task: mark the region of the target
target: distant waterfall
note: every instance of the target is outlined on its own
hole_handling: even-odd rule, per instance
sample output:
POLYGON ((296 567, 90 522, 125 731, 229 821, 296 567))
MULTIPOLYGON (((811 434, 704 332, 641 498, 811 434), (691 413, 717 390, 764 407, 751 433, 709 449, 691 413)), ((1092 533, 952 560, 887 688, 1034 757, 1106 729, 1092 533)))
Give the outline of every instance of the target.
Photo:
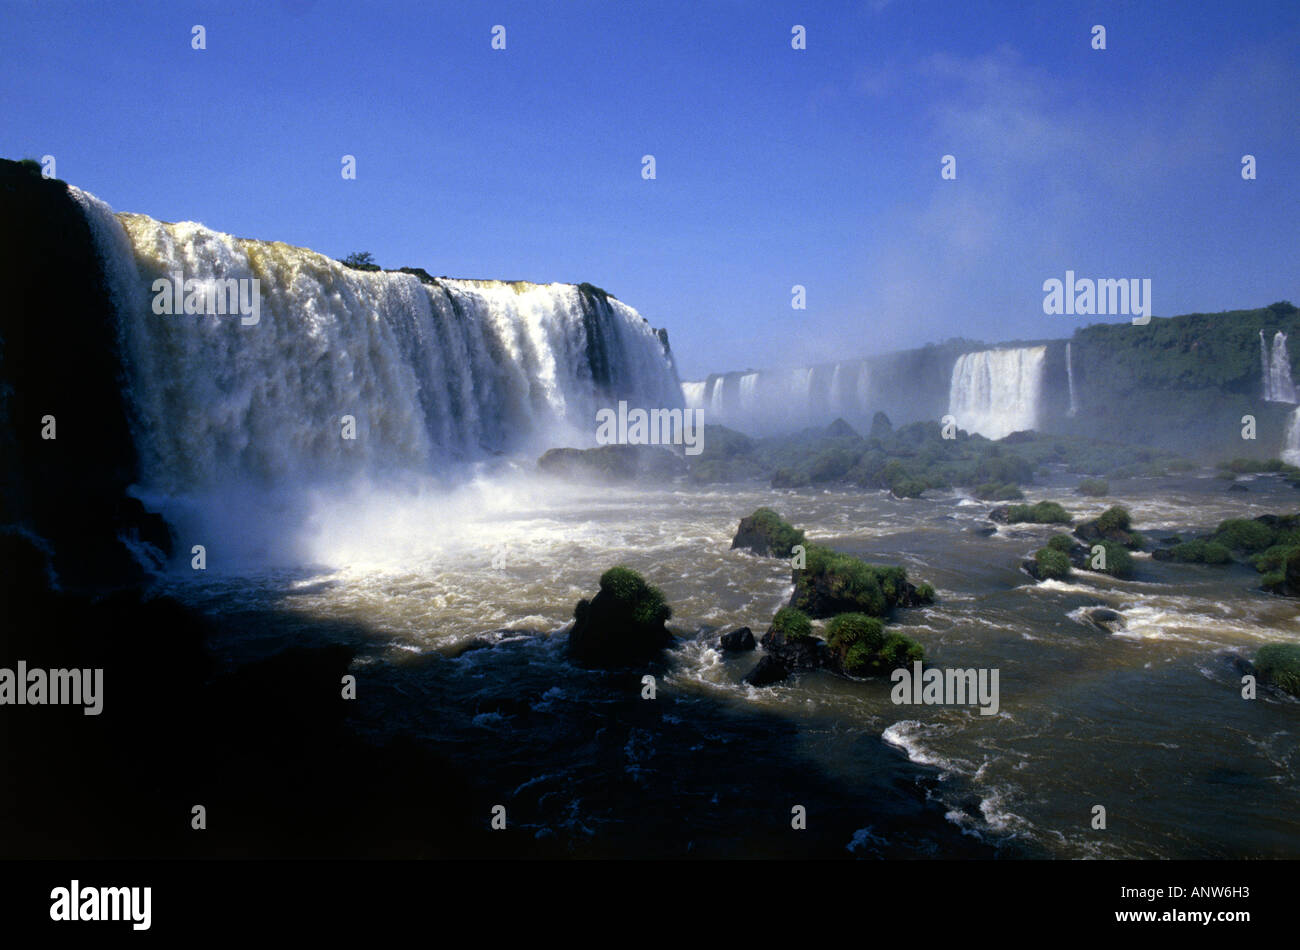
POLYGON ((682 389, 685 406, 694 409, 703 409, 705 405, 705 393, 708 381, 699 381, 697 382, 682 382, 682 389))
POLYGON ((1072 346, 1070 342, 1066 342, 1066 349, 1067 373, 1069 400, 1069 408, 1067 414, 1070 418, 1076 416, 1078 410, 1076 393, 1072 362, 1072 346))
POLYGON ((1037 425, 1045 362, 1046 345, 1008 350, 988 350, 964 354, 957 359, 953 367, 949 396, 949 413, 955 417, 958 427, 996 440, 1016 431, 1034 429, 1037 425))
POLYGON ((238 239, 191 222, 170 224, 140 215, 116 213, 88 193, 71 189, 92 227, 118 311, 126 383, 145 491, 194 496, 244 483, 297 490, 341 477, 436 473, 451 463, 566 443, 594 444, 596 411, 623 398, 636 407, 682 406, 683 392, 666 344, 633 308, 584 286, 422 278, 409 273, 356 271, 315 252, 278 243, 238 239), (260 320, 253 325, 220 311, 162 312, 158 308, 157 286, 179 277, 196 286, 260 282, 260 320))
POLYGON ((1300 466, 1300 408, 1296 408, 1292 414, 1288 424, 1280 457, 1285 463, 1300 466))
POLYGON ((1280 330, 1275 334, 1270 355, 1264 331, 1260 330, 1263 396, 1266 401, 1281 402, 1294 404, 1300 401, 1297 397, 1296 389, 1292 379, 1290 358, 1285 334, 1280 330))
POLYGON ((723 401, 725 377, 718 376, 714 381, 711 395, 709 405, 710 414, 717 418, 722 417, 724 410, 724 405, 723 401))
POLYGON ((1261 382, 1263 398, 1266 401, 1272 401, 1272 385, 1268 345, 1265 336, 1265 332, 1262 328, 1259 332, 1261 368, 1261 382))

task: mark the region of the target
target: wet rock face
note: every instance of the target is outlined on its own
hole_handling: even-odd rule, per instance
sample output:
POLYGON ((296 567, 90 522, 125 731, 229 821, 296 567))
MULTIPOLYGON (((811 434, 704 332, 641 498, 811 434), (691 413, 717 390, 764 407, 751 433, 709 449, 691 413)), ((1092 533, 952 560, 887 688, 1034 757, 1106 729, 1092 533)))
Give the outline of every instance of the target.
POLYGON ((167 526, 125 493, 139 474, 122 387, 116 318, 88 222, 62 180, 41 178, 39 168, 0 159, 0 281, 9 297, 0 312, 0 519, 0 524, 18 525, 50 543, 51 564, 63 589, 99 590, 127 586, 143 579, 142 571, 120 536, 134 536, 159 548, 171 546, 167 526))
POLYGON ((720 648, 725 652, 737 652, 750 651, 756 649, 756 640, 749 627, 741 627, 723 635, 720 639, 720 648))
POLYGON ((762 657, 754 669, 744 677, 744 682, 752 686, 761 687, 772 685, 789 677, 790 671, 776 656, 769 654, 762 657))
POLYGON ((1123 616, 1112 609, 1101 607, 1097 607, 1086 611, 1085 616, 1089 622, 1099 629, 1108 632, 1115 632, 1126 628, 1126 622, 1123 616))

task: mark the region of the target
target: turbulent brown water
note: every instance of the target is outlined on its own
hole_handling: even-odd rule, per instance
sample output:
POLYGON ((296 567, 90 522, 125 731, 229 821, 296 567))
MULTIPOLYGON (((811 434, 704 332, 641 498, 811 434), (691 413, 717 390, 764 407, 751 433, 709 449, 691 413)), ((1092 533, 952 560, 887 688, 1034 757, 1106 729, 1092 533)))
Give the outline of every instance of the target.
MULTIPOLYGON (((952 854, 987 845, 1011 855, 1069 857, 1300 857, 1300 703, 1264 690, 1254 702, 1242 699, 1232 653, 1250 657, 1262 642, 1300 639, 1296 602, 1262 593, 1253 569, 1161 563, 1139 554, 1131 581, 1078 571, 1070 581, 1035 584, 1018 566, 1055 529, 1022 525, 983 535, 989 505, 952 493, 901 501, 879 492, 770 489, 762 486, 574 488, 516 473, 484 478, 451 492, 363 492, 316 506, 299 542, 317 567, 169 578, 167 586, 228 620, 223 648, 235 652, 334 627, 363 632, 359 668, 378 682, 363 720, 378 734, 405 729, 456 748, 481 780, 525 815, 538 834, 620 854, 841 852, 892 857, 952 854), (975 707, 895 706, 886 680, 854 681, 817 673, 762 690, 741 683, 758 654, 721 655, 716 634, 743 624, 761 634, 792 589, 786 563, 729 550, 739 518, 769 504, 817 541, 877 562, 897 563, 938 590, 934 606, 897 612, 893 622, 924 644, 928 665, 1000 670, 1000 712, 982 717, 975 707), (666 592, 680 644, 666 654, 654 703, 638 699, 638 676, 577 671, 563 656, 564 629, 577 599, 593 594, 600 572, 619 562, 637 569, 666 592), (817 848, 787 833, 791 805, 809 801, 817 848), (1082 613, 1101 604, 1121 612, 1128 628, 1112 635, 1091 625, 1082 613), (1107 829, 1091 828, 1093 805, 1106 807, 1107 829), (492 647, 461 652, 485 636, 492 647)), ((1239 494, 1209 476, 1113 481, 1107 498, 1082 499, 1062 474, 1029 491, 1029 500, 1061 499, 1078 519, 1124 503, 1144 533, 1205 531, 1223 518, 1295 510, 1297 493, 1272 478, 1256 478, 1239 494)))

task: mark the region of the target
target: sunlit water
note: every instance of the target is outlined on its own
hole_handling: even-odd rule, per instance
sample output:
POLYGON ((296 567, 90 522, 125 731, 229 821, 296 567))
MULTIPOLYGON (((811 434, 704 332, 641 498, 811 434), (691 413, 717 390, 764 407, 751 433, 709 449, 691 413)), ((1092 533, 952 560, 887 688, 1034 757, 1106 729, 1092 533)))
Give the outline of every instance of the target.
MULTIPOLYGON (((359 662, 391 670, 396 683, 373 727, 408 727, 476 751, 481 769, 515 777, 542 834, 598 835, 624 819, 615 804, 594 806, 600 771, 616 768, 634 788, 650 787, 654 772, 673 801, 709 796, 710 776, 685 774, 735 739, 716 723, 716 709, 761 715, 776 726, 745 731, 746 755, 763 762, 768 784, 798 798, 808 762, 818 770, 863 815, 891 781, 916 785, 952 828, 1011 853, 1065 857, 1300 857, 1300 703, 1266 690, 1246 701, 1230 654, 1249 656, 1265 641, 1300 641, 1297 603, 1257 591, 1258 575, 1251 568, 1167 564, 1139 554, 1131 581, 1078 571, 1070 581, 1035 584, 1018 566, 1055 529, 1020 525, 981 535, 990 505, 951 492, 902 501, 876 491, 773 490, 764 486, 575 488, 516 474, 479 480, 450 492, 359 492, 317 504, 298 537, 310 568, 174 573, 165 586, 229 620, 222 648, 232 651, 294 636, 291 628, 242 625, 239 619, 272 609, 299 620, 303 631, 327 621, 363 626, 372 649, 359 662), (765 690, 741 683, 759 653, 724 656, 715 649, 717 633, 745 624, 761 635, 792 589, 788 564, 729 550, 738 520, 762 504, 774 507, 813 539, 877 562, 897 563, 938 590, 935 606, 897 612, 893 622, 924 644, 929 665, 1000 670, 1000 712, 892 704, 887 680, 855 681, 814 673, 765 690), (563 656, 564 629, 579 598, 593 595, 600 572, 617 563, 629 564, 662 589, 675 612, 670 626, 681 639, 660 675, 662 719, 620 725, 615 762, 580 733, 621 701, 617 677, 574 670, 563 656), (1112 635, 1089 624, 1083 611, 1102 604, 1122 613, 1128 628, 1112 635), (1106 830, 1091 827, 1095 804, 1106 808, 1106 830), (496 647, 461 653, 486 634, 496 647)), ((1061 500, 1079 518, 1122 502, 1141 531, 1192 533, 1230 517, 1300 509, 1300 495, 1270 477, 1251 479, 1247 493, 1226 493, 1224 481, 1209 477, 1114 481, 1110 498, 1082 499, 1060 475, 1028 496, 1061 500)), ((948 847, 925 833, 884 845, 871 824, 850 810, 842 842, 846 853, 906 856, 948 847)), ((716 836, 725 836, 727 815, 710 813, 716 836)), ((756 815, 767 805, 735 792, 756 815)))

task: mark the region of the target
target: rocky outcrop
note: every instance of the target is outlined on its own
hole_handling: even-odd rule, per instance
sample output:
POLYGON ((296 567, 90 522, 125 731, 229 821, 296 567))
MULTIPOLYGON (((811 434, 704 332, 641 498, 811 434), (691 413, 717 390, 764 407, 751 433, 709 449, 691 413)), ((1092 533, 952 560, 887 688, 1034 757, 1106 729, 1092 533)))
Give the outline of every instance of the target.
POLYGON ((1126 548, 1135 549, 1142 547, 1143 540, 1141 535, 1131 530, 1131 517, 1127 510, 1118 506, 1106 509, 1098 518, 1084 522, 1077 526, 1074 533, 1086 546, 1105 541, 1121 545, 1126 548))
POLYGON ((575 480, 611 483, 621 483, 639 480, 671 479, 687 473, 687 462, 665 446, 645 445, 611 444, 590 449, 558 448, 548 450, 537 460, 538 469, 546 474, 575 480))
POLYGON ((793 546, 804 543, 804 532, 796 529, 771 508, 759 508, 753 514, 742 519, 731 544, 731 549, 748 550, 761 556, 787 558, 791 556, 793 546))
POLYGON ((741 627, 721 636, 719 643, 721 650, 725 652, 741 652, 755 650, 757 641, 749 627, 741 627))
POLYGON ((636 572, 621 566, 606 571, 600 578, 600 589, 592 600, 581 599, 576 606, 568 641, 569 655, 579 663, 592 666, 615 667, 638 665, 653 659, 674 640, 664 625, 672 613, 658 588, 651 586, 636 572))

